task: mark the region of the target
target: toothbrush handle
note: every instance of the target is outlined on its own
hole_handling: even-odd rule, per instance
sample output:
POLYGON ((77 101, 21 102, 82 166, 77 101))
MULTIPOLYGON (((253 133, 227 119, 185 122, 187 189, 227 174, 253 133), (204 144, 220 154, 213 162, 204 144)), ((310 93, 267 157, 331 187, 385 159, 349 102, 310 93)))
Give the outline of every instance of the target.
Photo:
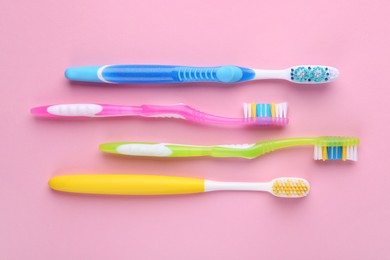
POLYGON ((137 142, 123 143, 111 143, 101 144, 99 147, 103 152, 133 156, 162 157, 197 157, 201 156, 222 157, 231 157, 254 158, 257 154, 257 149, 254 144, 237 145, 215 146, 204 146, 184 145, 176 144, 154 143, 135 143, 137 142))
MULTIPOLYGON (((201 156, 222 157, 237 157, 251 159, 273 151, 294 146, 315 145, 321 144, 321 141, 329 145, 329 141, 326 138, 334 139, 334 137, 302 137, 300 138, 293 138, 277 139, 266 141, 249 144, 223 145, 207 146, 182 145, 178 144, 152 143, 128 142, 122 142, 101 144, 99 147, 103 152, 133 156, 166 157, 197 157, 201 156)), ((333 145, 340 145, 338 141, 333 145)))
POLYGON ((149 105, 133 106, 123 105, 101 104, 57 104, 59 105, 54 105, 35 107, 31 109, 31 113, 36 116, 43 117, 67 117, 71 118, 90 117, 139 116, 146 117, 151 117, 170 118, 183 119, 202 124, 210 124, 236 126, 255 125, 262 126, 284 126, 289 121, 285 118, 257 118, 254 120, 249 120, 241 118, 230 118, 212 115, 197 110, 189 106, 182 104, 159 106, 161 105, 149 105))
POLYGON ((205 182, 203 179, 171 176, 138 175, 69 175, 67 176, 58 176, 51 179, 50 178, 49 185, 52 189, 65 192, 77 193, 94 194, 125 195, 160 195, 179 194, 200 193, 205 191, 205 182))
POLYGON ((54 105, 36 107, 31 109, 31 113, 37 116, 46 117, 101 117, 124 116, 133 116, 156 117, 169 117, 173 118, 190 119, 188 120, 203 122, 205 117, 203 113, 188 106, 183 104, 159 106, 160 105, 148 105, 134 106, 124 105, 102 104, 60 104, 54 105))
POLYGON ((148 84, 171 83, 196 82, 211 82, 232 83, 245 81, 253 79, 256 76, 254 70, 236 66, 199 67, 162 65, 107 65, 105 66, 94 66, 74 67, 66 69, 65 76, 70 80, 93 82, 99 82, 123 84, 148 84))
POLYGON ((119 116, 123 116, 142 115, 142 107, 138 106, 117 105, 103 104, 60 104, 56 105, 42 106, 32 108, 31 113, 36 116, 45 117, 102 117, 119 116))

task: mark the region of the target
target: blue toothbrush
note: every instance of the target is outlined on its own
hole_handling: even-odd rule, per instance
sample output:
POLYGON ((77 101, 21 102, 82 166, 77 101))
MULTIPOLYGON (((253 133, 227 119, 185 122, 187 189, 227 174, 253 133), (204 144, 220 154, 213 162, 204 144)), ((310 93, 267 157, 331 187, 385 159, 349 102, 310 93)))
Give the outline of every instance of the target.
POLYGON ((339 74, 338 70, 334 67, 318 65, 302 65, 280 70, 272 70, 252 69, 236 66, 197 67, 183 66, 159 65, 107 65, 103 66, 85 66, 68 68, 65 73, 66 78, 73 81, 96 82, 123 84, 149 84, 172 83, 197 82, 208 82, 235 83, 253 80, 268 79, 281 79, 296 83, 313 84, 330 82, 336 80, 339 74))

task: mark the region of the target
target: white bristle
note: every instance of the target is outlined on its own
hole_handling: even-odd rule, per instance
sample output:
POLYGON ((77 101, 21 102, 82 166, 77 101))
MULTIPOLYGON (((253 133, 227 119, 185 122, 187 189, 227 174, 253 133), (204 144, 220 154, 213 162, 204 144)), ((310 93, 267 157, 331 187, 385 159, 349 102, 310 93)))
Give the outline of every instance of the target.
POLYGON ((352 160, 352 151, 353 147, 349 146, 347 148, 347 160, 352 160))
POLYGON ((318 146, 314 146, 314 160, 322 160, 322 147, 318 146))
POLYGON ((322 160, 323 156, 322 151, 322 147, 318 146, 318 159, 321 160, 322 160))
POLYGON ((275 107, 276 113, 276 117, 281 117, 281 108, 280 104, 276 104, 275 107))
POLYGON ((315 154, 314 157, 315 160, 322 160, 322 147, 318 146, 315 146, 314 151, 315 154))
POLYGON ((244 118, 248 118, 248 108, 247 103, 243 103, 244 118))
POLYGON ((283 117, 286 118, 287 118, 287 103, 286 102, 281 104, 283 104, 283 117))

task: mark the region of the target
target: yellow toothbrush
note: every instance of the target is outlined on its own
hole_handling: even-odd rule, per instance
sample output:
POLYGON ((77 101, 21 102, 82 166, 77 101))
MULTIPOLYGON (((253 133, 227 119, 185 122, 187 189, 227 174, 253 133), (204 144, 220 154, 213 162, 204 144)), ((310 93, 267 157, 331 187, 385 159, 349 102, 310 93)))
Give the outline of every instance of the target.
POLYGON ((285 177, 273 179, 269 182, 226 182, 214 181, 196 178, 169 176, 143 175, 88 175, 79 175, 57 176, 49 180, 49 185, 52 189, 65 192, 91 194, 122 195, 160 195, 183 194, 198 193, 214 191, 229 190, 263 191, 268 192, 277 197, 288 198, 299 198, 304 197, 310 192, 310 185, 306 179, 285 177))

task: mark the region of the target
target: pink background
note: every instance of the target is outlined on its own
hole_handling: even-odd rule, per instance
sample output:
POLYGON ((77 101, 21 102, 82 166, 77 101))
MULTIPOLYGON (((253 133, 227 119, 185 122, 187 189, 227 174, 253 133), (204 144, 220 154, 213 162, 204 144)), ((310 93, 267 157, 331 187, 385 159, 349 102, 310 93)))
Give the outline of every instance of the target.
POLYGON ((254 0, 230 1, 139 0, 89 1, 41 1, 2 0, 0 12, 1 126, 2 140, 0 182, 0 259, 285 259, 390 259, 388 244, 390 228, 389 191, 390 174, 388 165, 389 119, 388 112, 390 55, 389 20, 390 2, 385 0, 338 1, 334 0, 262 1, 254 0), (70 66, 108 64, 115 63, 205 65, 232 64, 256 68, 282 68, 299 64, 326 64, 340 68, 341 76, 337 82, 323 86, 303 86, 281 81, 261 81, 233 85, 199 84, 156 86, 117 86, 69 83, 63 76, 64 69, 70 66), (196 195, 159 197, 115 197, 71 195, 51 191, 47 185, 48 178, 56 175, 73 173, 141 173, 188 176, 230 181, 267 181, 278 176, 294 176, 307 178, 312 184, 312 193, 304 200, 282 200, 266 194, 245 192, 222 192, 196 195), (284 129, 241 129, 199 126, 172 120, 153 120, 134 118, 51 121, 33 118, 28 111, 33 106, 59 103, 170 104, 183 102, 199 109, 217 114, 236 116, 241 115, 241 102, 289 101, 291 125, 284 129), (117 157, 103 154, 96 149, 99 143, 113 141, 149 141, 206 144, 249 143, 267 139, 319 135, 355 135, 361 138, 358 163, 329 162, 315 162, 312 158, 313 149, 308 147, 280 151, 254 160, 209 158, 172 160, 117 157))

